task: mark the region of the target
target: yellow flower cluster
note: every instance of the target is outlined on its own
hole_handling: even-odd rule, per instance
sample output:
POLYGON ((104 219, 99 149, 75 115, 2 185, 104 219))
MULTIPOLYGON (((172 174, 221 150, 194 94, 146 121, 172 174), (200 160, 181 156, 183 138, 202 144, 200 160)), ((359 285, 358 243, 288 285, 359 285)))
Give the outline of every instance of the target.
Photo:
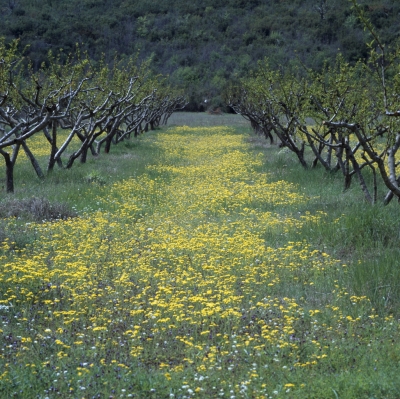
MULTIPOLYGON (((185 379, 185 369, 189 364, 199 373, 208 374, 223 367, 232 370, 242 364, 258 364, 249 368, 245 380, 231 387, 234 392, 243 394, 254 384, 267 391, 271 385, 254 383, 262 379, 261 362, 270 361, 273 367, 313 367, 329 356, 333 338, 332 325, 358 322, 328 302, 341 299, 334 293, 329 293, 324 305, 317 309, 317 294, 312 288, 314 282, 342 265, 327 254, 312 248, 306 241, 289 242, 282 246, 266 241, 265 237, 279 236, 306 223, 321 223, 325 214, 284 215, 275 212, 276 206, 302 204, 307 201, 294 184, 272 180, 268 174, 257 172, 263 160, 250 152, 242 136, 225 127, 195 129, 182 127, 157 134, 157 144, 160 150, 160 163, 148 167, 148 174, 116 183, 97 200, 113 210, 87 213, 78 219, 31 225, 38 238, 34 245, 13 253, 3 252, 0 278, 1 304, 21 309, 18 322, 24 325, 34 323, 36 331, 22 340, 25 353, 35 353, 37 342, 47 345, 51 340, 55 356, 76 365, 76 378, 92 373, 92 367, 79 366, 83 351, 100 365, 150 363, 161 372, 167 382, 178 375, 185 379), (284 291, 288 280, 307 287, 311 309, 304 310, 305 301, 296 294, 284 291)), ((366 302, 366 298, 353 296, 349 299, 357 306, 366 302)), ((285 389, 297 389, 297 385, 286 382, 285 389)), ((193 392, 201 392, 201 387, 193 388, 193 392)), ((0 378, 8 379, 6 371, 0 378)))

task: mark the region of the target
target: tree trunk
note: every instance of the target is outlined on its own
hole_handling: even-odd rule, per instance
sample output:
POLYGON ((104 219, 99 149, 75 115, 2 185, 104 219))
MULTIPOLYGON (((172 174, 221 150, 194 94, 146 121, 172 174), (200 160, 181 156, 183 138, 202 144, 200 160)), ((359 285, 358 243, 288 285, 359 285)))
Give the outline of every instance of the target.
POLYGON ((33 154, 30 150, 25 141, 23 141, 22 144, 23 149, 26 155, 30 161, 37 175, 40 179, 44 179, 44 175, 38 162, 33 154))
POLYGON ((57 162, 58 166, 62 168, 63 167, 62 162, 60 156, 56 158, 55 156, 59 150, 56 144, 57 140, 57 130, 56 121, 52 121, 52 135, 49 134, 47 127, 46 126, 43 130, 44 134, 51 146, 51 151, 48 164, 47 171, 50 172, 52 171, 56 162, 57 162))
POLYGON ((105 147, 104 151, 107 155, 110 151, 112 141, 112 137, 108 137, 105 143, 105 147))
POLYGON ((0 149, 0 154, 3 155, 5 161, 6 171, 6 192, 9 193, 14 193, 14 178, 13 174, 14 170, 14 166, 16 161, 20 146, 20 144, 16 144, 13 150, 13 153, 11 158, 10 154, 0 149))
POLYGON ((354 170, 358 177, 361 188, 364 193, 366 199, 372 204, 374 204, 374 199, 371 195, 368 189, 367 185, 363 176, 361 172, 361 169, 352 152, 350 147, 348 146, 346 149, 347 157, 350 161, 352 164, 354 170))
POLYGON ((80 156, 80 163, 84 164, 85 163, 86 163, 88 150, 88 148, 89 150, 88 145, 83 144, 82 147, 82 152, 80 156))
POLYGON ((50 143, 51 143, 51 149, 47 170, 47 172, 51 172, 53 170, 55 163, 55 156, 58 150, 56 145, 57 135, 57 130, 56 121, 52 120, 52 135, 50 143))

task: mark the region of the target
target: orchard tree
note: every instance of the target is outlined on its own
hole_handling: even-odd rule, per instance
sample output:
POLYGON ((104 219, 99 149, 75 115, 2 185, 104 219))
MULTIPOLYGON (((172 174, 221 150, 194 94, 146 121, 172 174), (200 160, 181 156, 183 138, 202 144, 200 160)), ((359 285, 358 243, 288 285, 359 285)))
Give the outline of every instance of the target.
POLYGON ((2 38, 0 44, 0 153, 4 160, 6 172, 6 192, 14 192, 14 167, 21 148, 25 152, 39 178, 45 177, 39 162, 29 147, 29 140, 32 136, 42 135, 49 148, 47 164, 47 173, 51 172, 55 166, 71 168, 78 157, 81 163, 86 162, 89 150, 96 157, 104 144, 104 153, 109 153, 112 146, 130 137, 133 132, 135 136, 145 131, 156 128, 162 122, 166 123, 171 113, 185 105, 185 98, 168 85, 162 76, 154 76, 149 73, 151 59, 140 63, 134 58, 122 62, 116 58, 111 67, 102 61, 94 65, 87 54, 82 54, 78 46, 74 53, 65 55, 61 52, 56 55, 50 52, 46 61, 36 71, 32 64, 19 53, 16 41, 7 46, 2 38), (62 156, 74 140, 80 142, 79 148, 71 153, 64 167, 62 156))
POLYGON ((367 200, 374 204, 378 199, 378 184, 383 183, 389 190, 383 201, 386 205, 395 196, 400 199, 399 151, 400 145, 400 100, 399 95, 400 85, 399 48, 388 50, 381 41, 359 6, 352 0, 361 21, 371 34, 372 40, 368 45, 370 49, 369 61, 351 65, 339 54, 334 65, 326 65, 321 72, 310 70, 303 66, 287 68, 271 69, 268 60, 260 62, 255 72, 229 88, 226 94, 227 103, 237 112, 249 120, 256 132, 263 134, 272 141, 272 134, 277 137, 281 146, 285 147, 293 153, 305 169, 320 165, 330 173, 341 172, 344 180, 344 189, 349 189, 355 176, 367 200))

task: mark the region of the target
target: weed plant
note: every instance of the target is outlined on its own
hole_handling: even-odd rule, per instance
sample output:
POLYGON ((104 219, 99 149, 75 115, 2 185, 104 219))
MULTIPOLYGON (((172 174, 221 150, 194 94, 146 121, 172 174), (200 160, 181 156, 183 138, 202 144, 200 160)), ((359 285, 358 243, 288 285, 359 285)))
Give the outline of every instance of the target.
MULTIPOLYGON (((249 134, 248 128, 220 126, 186 127, 171 126, 143 137, 110 154, 69 171, 57 170, 48 178, 39 182, 24 174, 22 165, 17 169, 21 183, 14 201, 32 197, 47 198, 51 204, 65 202, 80 216, 56 221, 32 221, 24 217, 3 219, 0 224, 14 234, 0 236, 1 349, 0 356, 0 397, 145 398, 392 398, 400 397, 399 284, 398 262, 399 210, 394 203, 387 209, 365 203, 357 189, 341 194, 341 181, 334 176, 302 170, 282 151, 249 134)), ((2 192, 1 204, 11 201, 2 192)))

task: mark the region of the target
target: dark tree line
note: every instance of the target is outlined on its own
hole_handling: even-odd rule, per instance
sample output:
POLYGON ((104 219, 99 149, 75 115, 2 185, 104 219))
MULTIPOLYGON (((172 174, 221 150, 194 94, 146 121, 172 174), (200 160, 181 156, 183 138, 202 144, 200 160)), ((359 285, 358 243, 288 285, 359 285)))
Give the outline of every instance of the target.
MULTIPOLYGON (((128 58, 139 51, 142 58, 154 57, 153 67, 158 73, 169 74, 174 85, 180 84, 186 88, 190 95, 190 106, 192 110, 200 110, 206 97, 215 106, 222 106, 220 94, 223 88, 233 77, 242 76, 255 67, 258 60, 267 55, 274 65, 286 65, 299 56, 310 68, 320 69, 327 58, 333 63, 339 48, 347 62, 354 63, 359 59, 367 57, 366 35, 351 8, 348 0, 250 0, 193 1, 167 0, 153 2, 146 0, 125 1, 59 0, 0 0, 0 36, 5 36, 8 42, 19 37, 22 47, 29 44, 29 54, 36 68, 46 59, 48 50, 62 48, 67 52, 74 51, 75 43, 81 43, 92 59, 99 60, 104 52, 108 62, 113 59, 115 51, 128 58)), ((363 0, 363 8, 386 43, 392 42, 398 35, 400 24, 400 3, 396 0, 363 0)))

